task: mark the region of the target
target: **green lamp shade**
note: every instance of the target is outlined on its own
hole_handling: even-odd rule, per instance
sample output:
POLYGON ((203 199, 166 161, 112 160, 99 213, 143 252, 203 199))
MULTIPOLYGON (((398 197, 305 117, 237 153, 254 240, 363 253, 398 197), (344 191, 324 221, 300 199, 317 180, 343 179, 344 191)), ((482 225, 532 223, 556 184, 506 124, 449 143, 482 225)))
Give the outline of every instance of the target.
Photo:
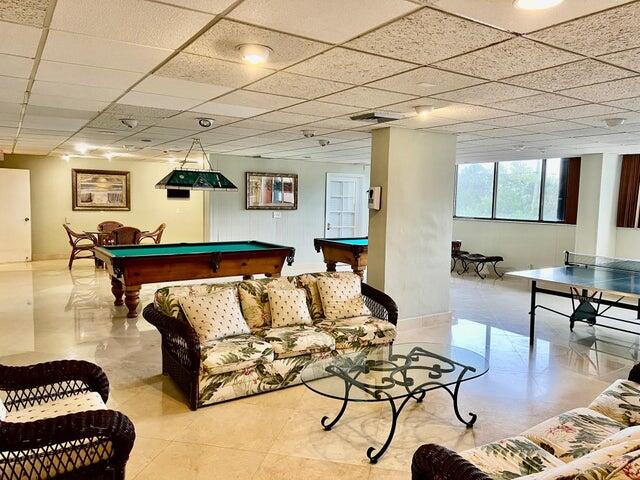
POLYGON ((211 170, 203 170, 175 169, 156 184, 155 187, 159 189, 203 190, 212 190, 237 191, 238 189, 233 183, 220 172, 211 170))

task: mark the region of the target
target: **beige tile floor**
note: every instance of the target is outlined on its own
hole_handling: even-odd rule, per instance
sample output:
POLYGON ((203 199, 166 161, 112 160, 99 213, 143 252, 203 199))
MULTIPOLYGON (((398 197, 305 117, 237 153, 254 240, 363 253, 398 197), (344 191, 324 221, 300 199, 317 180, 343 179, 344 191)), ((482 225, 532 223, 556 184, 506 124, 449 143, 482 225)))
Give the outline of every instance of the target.
MULTIPOLYGON (((637 354, 636 337, 581 325, 571 335, 565 320, 544 311, 539 314, 538 338, 534 352, 529 352, 527 335, 529 298, 525 282, 510 280, 478 280, 472 277, 451 278, 453 321, 413 330, 401 326, 398 341, 450 342, 488 356, 491 366, 488 374, 463 386, 460 411, 478 413, 477 425, 469 431, 455 419, 448 398, 436 392, 422 404, 409 404, 402 414, 393 444, 377 465, 372 466, 365 461, 366 448, 379 445, 388 433, 390 414, 385 404, 351 405, 340 423, 330 433, 320 429, 320 417, 337 413, 338 401, 323 398, 300 386, 234 401, 191 412, 172 381, 160 375, 160 336, 144 319, 126 320, 124 307, 113 306, 107 274, 79 262, 70 273, 62 260, 0 266, 0 363, 24 364, 61 358, 78 358, 96 362, 106 370, 111 382, 110 407, 125 412, 136 425, 137 439, 127 472, 130 479, 325 479, 329 478, 381 480, 408 479, 411 455, 420 444, 435 441, 458 451, 518 432, 564 410, 586 404, 613 379, 626 376, 637 354)), ((155 286, 142 287, 142 304, 150 302, 155 286)), ((545 303, 567 309, 568 301, 546 297, 545 303)))

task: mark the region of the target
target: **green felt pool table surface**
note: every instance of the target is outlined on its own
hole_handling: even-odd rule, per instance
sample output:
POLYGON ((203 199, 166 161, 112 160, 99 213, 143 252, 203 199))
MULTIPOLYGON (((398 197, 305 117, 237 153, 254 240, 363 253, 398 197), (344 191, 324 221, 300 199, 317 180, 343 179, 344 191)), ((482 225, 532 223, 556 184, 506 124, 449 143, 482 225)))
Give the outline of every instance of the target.
POLYGON ((106 246, 101 248, 118 258, 150 256, 164 256, 215 253, 244 252, 284 248, 290 248, 278 245, 261 242, 251 241, 245 242, 225 242, 203 243, 192 243, 128 246, 106 246))
POLYGON ((328 239, 335 242, 349 245, 360 246, 368 246, 368 238, 353 238, 343 239, 338 238, 334 239, 328 239))

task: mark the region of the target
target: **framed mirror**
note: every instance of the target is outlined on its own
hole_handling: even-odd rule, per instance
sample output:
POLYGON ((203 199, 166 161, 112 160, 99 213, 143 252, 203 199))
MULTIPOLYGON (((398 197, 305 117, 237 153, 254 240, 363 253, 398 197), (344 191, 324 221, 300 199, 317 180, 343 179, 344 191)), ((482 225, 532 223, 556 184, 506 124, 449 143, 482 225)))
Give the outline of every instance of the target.
POLYGON ((293 174, 246 172, 246 209, 267 210, 293 210, 297 209, 298 198, 298 174, 293 174))

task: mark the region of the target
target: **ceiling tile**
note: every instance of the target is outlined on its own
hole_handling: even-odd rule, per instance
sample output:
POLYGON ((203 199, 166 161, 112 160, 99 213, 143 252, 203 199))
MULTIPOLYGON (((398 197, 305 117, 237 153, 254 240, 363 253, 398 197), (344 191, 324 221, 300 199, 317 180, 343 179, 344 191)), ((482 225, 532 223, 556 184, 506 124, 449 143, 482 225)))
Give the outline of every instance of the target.
POLYGON ((640 48, 635 48, 633 49, 627 50, 615 53, 604 55, 598 58, 604 61, 626 68, 640 72, 640 48))
POLYGON ((504 82, 525 87, 553 92, 554 91, 586 85, 590 85, 596 81, 608 81, 628 77, 634 75, 631 72, 621 69, 590 59, 583 60, 534 72, 505 79, 504 82))
POLYGON ((434 10, 425 8, 375 30, 346 44, 352 48, 422 64, 428 64, 483 47, 501 41, 512 38, 510 34, 458 17, 434 10))
POLYGON ((23 101, 24 95, 27 85, 27 79, 0 76, 0 102, 19 103, 23 101))
POLYGON ((87 121, 95 116, 94 112, 84 110, 64 108, 60 106, 54 107, 31 105, 30 103, 26 108, 26 114, 40 116, 65 118, 82 119, 87 121))
POLYGON ((516 38, 480 50, 437 63, 434 65, 450 70, 489 79, 495 80, 512 76, 577 60, 582 58, 576 55, 543 45, 524 38, 516 38))
POLYGON ((129 72, 125 71, 101 68, 90 66, 77 65, 43 60, 39 65, 36 76, 36 80, 97 87, 103 88, 120 89, 124 90, 128 88, 142 77, 142 73, 129 72))
POLYGON ((79 85, 73 85, 64 83, 52 82, 35 81, 32 88, 33 93, 52 96, 64 96, 73 98, 88 99, 109 102, 114 100, 123 93, 125 89, 102 88, 79 85))
MULTIPOLYGON (((184 129, 201 129, 198 125, 198 118, 203 117, 202 113, 192 112, 181 112, 183 113, 159 120, 157 124, 158 126, 184 129)), ((238 118, 234 118, 216 115, 214 119, 214 126, 219 126, 238 120, 238 118)))
POLYGON ((640 46, 640 37, 637 29, 640 18, 640 3, 635 2, 589 16, 581 18, 536 32, 530 36, 546 43, 590 56, 596 56, 640 46))
POLYGON ((437 99, 430 97, 418 97, 411 100, 388 105, 386 105, 381 109, 387 112, 390 112, 415 115, 415 106, 428 105, 433 107, 436 109, 442 108, 452 104, 453 102, 437 99))
POLYGON ((525 125, 518 128, 529 131, 535 133, 555 133, 580 128, 580 124, 572 122, 566 121, 556 121, 552 122, 529 125, 525 125))
POLYGON ((52 29, 84 34, 97 37, 128 42, 135 44, 174 49, 178 48, 213 19, 212 15, 141 0, 111 0, 107 2, 100 0, 58 0, 51 24, 52 29))
POLYGON ((496 108, 522 113, 529 113, 556 108, 569 107, 584 104, 584 101, 573 99, 550 93, 545 93, 522 98, 498 102, 491 105, 496 108))
POLYGON ((511 115, 509 114, 511 113, 482 106, 468 105, 462 105, 454 104, 439 109, 433 114, 439 117, 449 118, 458 120, 471 121, 495 118, 511 115))
POLYGON ((296 113, 320 116, 331 117, 351 114, 360 110, 362 108, 351 106, 342 105, 317 101, 309 101, 284 109, 283 111, 291 113, 296 113))
POLYGON ((301 102, 302 99, 263 93, 245 90, 238 90, 215 99, 215 102, 252 107, 260 108, 268 110, 274 110, 290 106, 301 102))
POLYGON ((483 130, 478 132, 473 136, 483 138, 481 137, 500 138, 517 136, 525 134, 529 134, 533 133, 521 129, 506 127, 501 128, 492 128, 488 130, 483 130))
POLYGON ((622 110, 614 107, 592 104, 551 110, 537 112, 536 115, 554 119, 567 120, 577 119, 583 117, 598 115, 604 115, 622 112, 622 110))
POLYGON ((177 6, 201 11, 212 14, 217 14, 222 12, 236 1, 234 0, 162 0, 162 3, 171 4, 177 6))
POLYGON ((43 52, 42 59, 56 61, 136 72, 147 72, 155 67, 171 54, 171 50, 138 45, 72 33, 56 31, 50 31, 43 52))
POLYGON ((530 32, 561 23, 582 16, 608 8, 629 2, 629 0, 566 0, 561 4, 549 9, 534 11, 513 8, 511 0, 422 0, 422 2, 466 18, 473 18, 482 23, 513 32, 524 33, 530 32))
POLYGON ((280 130, 289 127, 289 125, 280 123, 270 122, 258 120, 250 118, 251 119, 245 119, 235 123, 234 122, 234 126, 241 128, 246 128, 261 131, 269 131, 280 130))
POLYGON ((317 121, 322 119, 322 117, 314 116, 310 115, 306 115, 277 111, 275 112, 271 112, 257 117, 257 120, 279 123, 293 125, 303 124, 317 121))
POLYGON ((607 102, 607 104, 615 107, 627 109, 631 110, 640 111, 640 97, 636 97, 634 98, 629 98, 607 102))
POLYGON ((342 81, 354 84, 360 84, 365 83, 398 73, 413 67, 411 64, 338 47, 289 68, 289 72, 330 80, 338 78, 342 81))
POLYGON ((23 78, 29 78, 34 62, 33 60, 29 58, 11 55, 0 54, 0 75, 4 75, 9 76, 23 78))
POLYGON ((0 20, 15 23, 37 27, 43 27, 47 9, 50 3, 50 0, 0 0, 0 20))
POLYGON ((435 98, 459 102, 483 105, 490 105, 496 102, 534 95, 538 92, 514 86, 491 82, 441 94, 434 95, 435 98))
POLYGON ((410 100, 417 97, 410 95, 365 87, 355 87, 355 88, 332 94, 321 99, 326 102, 365 108, 376 108, 385 105, 393 104, 410 100))
POLYGON ((188 80, 194 82, 211 84, 226 87, 237 88, 248 84, 268 75, 274 71, 254 66, 236 63, 185 53, 180 53, 159 69, 156 73, 157 75, 188 80))
POLYGON ((332 129, 336 130, 349 129, 356 128, 364 126, 369 124, 363 122, 353 121, 349 119, 341 118, 337 117, 335 118, 325 119, 321 120, 308 124, 303 127, 306 129, 332 129))
POLYGON ((510 116, 499 118, 483 120, 483 124, 495 126, 500 127, 520 127, 522 126, 549 122, 548 118, 542 118, 537 116, 529 115, 518 115, 510 116))
POLYGON ((430 127, 445 125, 449 124, 451 122, 450 118, 441 117, 437 116, 429 116, 425 118, 414 114, 413 115, 396 121, 389 122, 389 125, 394 126, 400 126, 405 128, 420 129, 430 127))
POLYGON ((619 112, 621 113, 616 113, 615 117, 625 119, 625 124, 617 127, 610 128, 606 127, 605 119, 610 118, 610 115, 601 115, 577 119, 576 122, 584 125, 588 125, 596 127, 609 128, 607 130, 624 129, 626 124, 640 121, 640 113, 636 112, 619 112))
POLYGON ((32 115, 27 114, 23 120, 23 127, 28 128, 32 128, 67 131, 75 131, 79 129, 88 122, 83 118, 78 119, 58 117, 32 115))
POLYGON ((269 68, 280 69, 310 57, 328 48, 330 45, 310 40, 228 20, 220 20, 184 50, 187 52, 237 62, 241 59, 237 46, 241 44, 255 44, 268 46, 272 51, 265 66, 269 68))
POLYGON ((311 99, 350 88, 352 85, 333 81, 297 75, 281 71, 248 86, 247 89, 260 92, 284 95, 288 95, 299 98, 311 99))
POLYGON ((478 123, 473 123, 469 122, 467 123, 457 123, 438 127, 438 131, 439 130, 456 133, 477 132, 494 128, 491 126, 478 123))
POLYGON ((331 43, 341 43, 381 24, 416 9, 416 5, 405 0, 368 0, 364 2, 360 0, 324 0, 320 3, 316 0, 297 0, 293 3, 289 0, 246 0, 227 16, 246 22, 331 43))
POLYGON ((34 58, 41 36, 42 30, 34 27, 5 22, 0 21, 0 53, 34 58))
POLYGON ((191 99, 146 93, 135 91, 130 91, 120 98, 119 102, 138 106, 162 108, 176 110, 188 110, 201 102, 201 100, 191 99))
POLYGON ((593 102, 604 102, 626 98, 640 96, 640 76, 606 82, 588 86, 574 88, 561 91, 562 94, 581 99, 593 102))
POLYGON ((48 107, 56 107, 68 109, 91 111, 94 112, 102 110, 108 106, 109 102, 94 100, 87 98, 77 98, 65 97, 57 95, 44 95, 36 93, 31 93, 29 100, 29 105, 48 107))
POLYGON ((444 71, 428 67, 422 67, 414 70, 398 74, 388 78, 380 80, 367 84, 370 87, 388 90, 398 92, 423 96, 466 87, 478 84, 483 82, 483 80, 468 76, 444 71))
POLYGON ((185 80, 166 77, 155 75, 150 75, 133 88, 134 91, 184 98, 206 100, 220 96, 230 91, 231 87, 225 87, 202 83, 193 82, 185 80))
POLYGON ((209 115, 220 115, 244 118, 252 117, 269 111, 269 109, 246 106, 224 103, 216 101, 210 101, 196 107, 194 111, 209 115))
POLYGON ((179 113, 178 110, 163 108, 159 108, 144 106, 132 105, 121 103, 115 103, 107 109, 106 113, 115 115, 126 116, 132 116, 139 120, 149 119, 156 120, 169 117, 179 113))

